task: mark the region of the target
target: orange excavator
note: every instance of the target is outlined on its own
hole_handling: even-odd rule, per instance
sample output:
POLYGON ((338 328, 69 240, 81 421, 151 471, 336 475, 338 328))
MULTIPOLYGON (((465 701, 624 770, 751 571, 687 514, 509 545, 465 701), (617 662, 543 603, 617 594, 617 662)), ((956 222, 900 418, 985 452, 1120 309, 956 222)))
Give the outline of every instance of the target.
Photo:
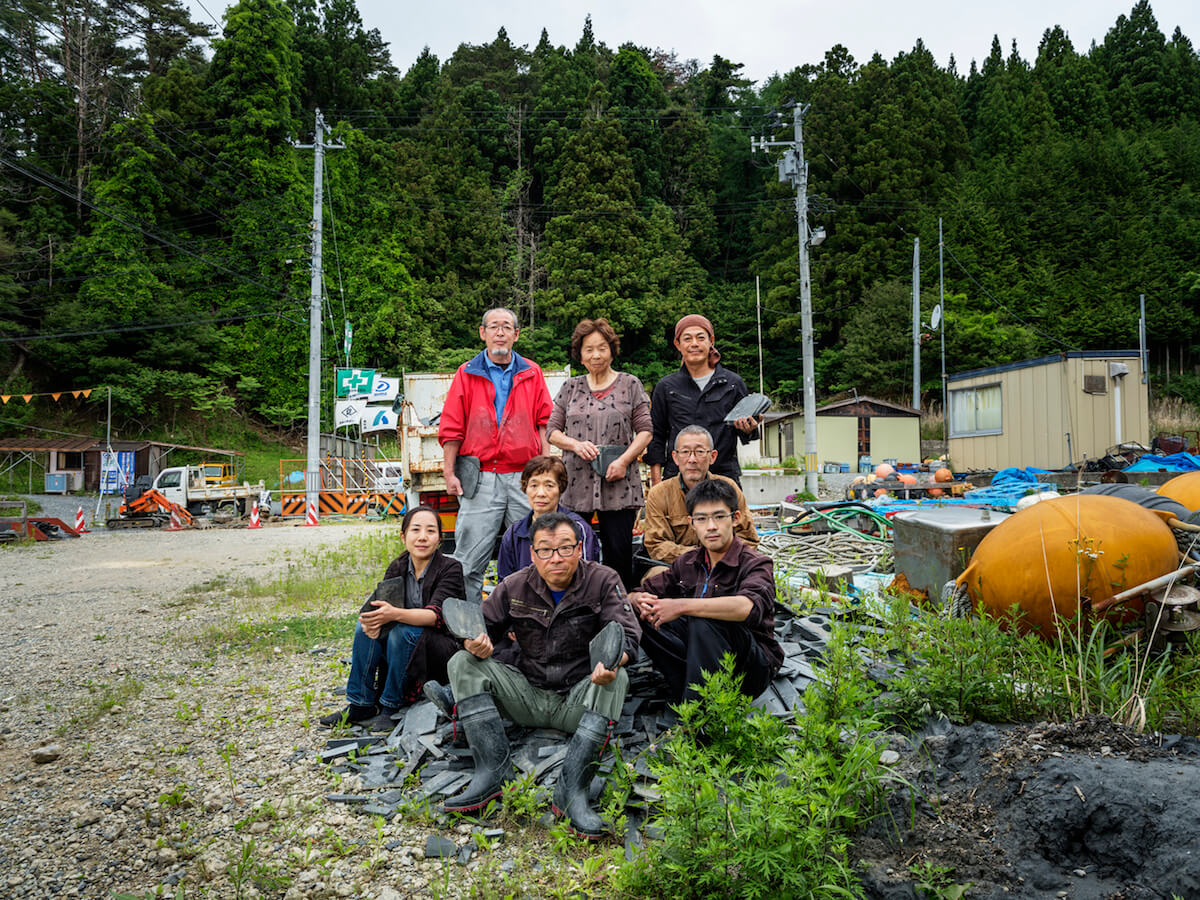
POLYGON ((143 476, 126 489, 124 500, 118 512, 118 517, 106 520, 106 526, 110 529, 146 528, 162 527, 170 521, 173 511, 181 525, 191 526, 194 520, 192 514, 184 507, 171 501, 157 490, 152 487, 150 479, 143 476))

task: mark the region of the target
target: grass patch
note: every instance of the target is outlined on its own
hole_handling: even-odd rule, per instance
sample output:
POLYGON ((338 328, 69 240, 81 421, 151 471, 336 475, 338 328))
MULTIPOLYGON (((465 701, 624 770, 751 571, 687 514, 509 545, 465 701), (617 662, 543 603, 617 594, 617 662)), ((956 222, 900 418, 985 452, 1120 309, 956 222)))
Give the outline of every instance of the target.
POLYGON ((985 615, 948 619, 929 615, 913 621, 907 601, 901 599, 890 608, 888 626, 874 649, 878 654, 899 652, 916 662, 891 684, 893 711, 914 722, 932 710, 958 722, 986 721, 1000 723, 1042 720, 1063 721, 1096 714, 1137 728, 1200 735, 1200 635, 1194 634, 1177 650, 1151 656, 1141 642, 1120 648, 1121 634, 1104 620, 1079 627, 1065 626, 1063 640, 1052 642, 1033 634, 1018 634, 1016 611, 1004 622, 985 615))
POLYGON ((234 582, 226 575, 219 575, 209 580, 188 586, 174 599, 164 603, 165 608, 184 609, 196 606, 215 593, 229 591, 233 586, 234 582))
POLYGON ((399 529, 382 528, 348 539, 337 546, 307 551, 296 561, 289 561, 284 572, 277 577, 247 584, 244 590, 247 597, 274 597, 280 609, 329 611, 352 604, 360 604, 382 577, 387 566, 403 549, 399 529))
MULTIPOLYGON (((0 496, 0 517, 18 517, 21 513, 21 509, 20 504, 22 498, 9 496, 0 496)), ((42 511, 42 505, 35 500, 26 500, 26 514, 30 516, 39 515, 42 511)))
MULTIPOLYGON (((240 584, 233 593, 244 600, 259 601, 238 617, 207 629, 202 638, 207 645, 271 652, 277 647, 289 651, 306 650, 315 645, 346 641, 352 635, 360 606, 381 578, 387 566, 403 549, 398 529, 381 528, 348 539, 337 546, 306 551, 297 559, 289 561, 284 571, 276 577, 240 584)), ((198 593, 230 589, 230 583, 218 577, 189 589, 198 593)))
MULTIPOLYGON (((1179 396, 1162 395, 1155 397, 1150 409, 1150 425, 1151 439, 1159 433, 1180 434, 1189 430, 1195 430, 1200 422, 1200 407, 1179 396)), ((1189 439, 1194 441, 1194 435, 1189 439)))
POLYGON ((79 704, 79 709, 67 722, 57 728, 57 733, 61 735, 69 732, 88 728, 116 706, 138 697, 142 692, 145 685, 139 680, 126 676, 122 681, 115 684, 89 681, 85 684, 88 694, 79 704))
POLYGON ((928 410, 922 410, 920 421, 920 440, 925 441, 946 441, 945 420, 943 412, 940 408, 936 409, 932 408, 928 410))
POLYGON ((207 643, 231 649, 271 652, 276 648, 287 651, 305 651, 316 645, 347 641, 353 633, 358 615, 356 611, 339 615, 303 615, 258 622, 241 622, 209 627, 204 633, 203 640, 207 643))

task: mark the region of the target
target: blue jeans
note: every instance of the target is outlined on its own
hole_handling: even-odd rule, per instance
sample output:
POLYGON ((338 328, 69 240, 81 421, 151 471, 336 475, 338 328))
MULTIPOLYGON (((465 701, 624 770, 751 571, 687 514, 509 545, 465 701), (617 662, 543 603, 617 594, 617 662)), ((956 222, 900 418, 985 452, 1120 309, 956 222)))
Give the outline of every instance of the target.
POLYGON ((424 631, 424 627, 397 623, 378 638, 368 638, 360 624, 356 625, 352 649, 351 668, 346 690, 348 703, 359 706, 374 706, 377 702, 382 706, 395 709, 404 705, 405 676, 412 653, 424 631), (381 664, 386 667, 386 677, 381 693, 377 692, 376 685, 381 664))

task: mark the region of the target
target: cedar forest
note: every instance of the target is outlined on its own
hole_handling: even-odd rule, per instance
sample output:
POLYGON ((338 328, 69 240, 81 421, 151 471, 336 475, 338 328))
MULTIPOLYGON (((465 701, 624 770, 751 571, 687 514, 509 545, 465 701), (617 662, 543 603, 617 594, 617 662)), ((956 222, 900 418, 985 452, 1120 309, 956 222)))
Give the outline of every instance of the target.
MULTIPOLYGON (((311 141, 317 107, 342 149, 327 153, 324 183, 325 383, 340 360, 344 320, 354 323, 353 364, 387 370, 450 370, 479 350, 478 316, 494 304, 515 307, 524 325, 518 349, 547 368, 568 363, 567 335, 578 318, 607 316, 623 335, 619 365, 652 385, 679 364, 666 332, 681 314, 700 311, 712 319, 725 363, 757 386, 756 276, 760 276, 766 387, 779 404, 798 404, 801 386, 798 250, 794 190, 776 177, 777 152, 751 153, 751 136, 791 137, 791 102, 812 104, 805 121, 811 224, 829 235, 811 254, 818 399, 853 390, 908 402, 911 376, 911 267, 913 238, 921 238, 924 316, 938 301, 938 219, 944 220, 946 360, 948 373, 1067 350, 1137 347, 1139 294, 1145 293, 1154 390, 1200 401, 1200 126, 1200 57, 1178 28, 1167 37, 1143 0, 1088 49, 1049 22, 1031 59, 994 39, 986 59, 940 66, 922 42, 893 59, 854 60, 843 46, 756 85, 719 54, 705 64, 631 42, 614 49, 594 40, 590 18, 571 45, 515 46, 503 30, 488 44, 463 44, 445 61, 425 51, 403 71, 350 0, 242 0, 226 14, 223 31, 191 20, 178 0, 15 0, 0 9, 0 390, 9 394, 111 384, 115 418, 132 434, 189 418, 228 415, 286 429, 303 425, 306 401, 312 153, 293 144, 311 141)), ((941 405, 937 334, 926 342, 922 370, 925 405, 941 405)), ((39 419, 35 405, 8 404, 0 433, 39 419)))

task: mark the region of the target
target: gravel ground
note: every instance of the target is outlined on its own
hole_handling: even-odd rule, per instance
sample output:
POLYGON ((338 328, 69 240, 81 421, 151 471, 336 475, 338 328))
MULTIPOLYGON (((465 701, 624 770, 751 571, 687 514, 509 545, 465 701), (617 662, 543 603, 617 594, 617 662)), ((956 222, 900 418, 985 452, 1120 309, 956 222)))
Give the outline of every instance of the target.
POLYGON ((354 791, 353 778, 340 783, 311 760, 329 734, 308 721, 335 705, 330 689, 345 680, 338 659, 348 645, 324 653, 233 650, 206 636, 209 627, 275 616, 272 597, 256 597, 243 586, 269 579, 324 548, 387 525, 326 525, 316 529, 274 524, 259 531, 220 529, 174 533, 139 531, 86 535, 80 539, 0 549, 0 764, 0 897, 105 896, 185 889, 187 896, 388 897, 426 895, 433 884, 450 883, 439 862, 422 858, 430 825, 377 824, 322 799, 330 790, 354 791))
MULTIPOLYGON (((385 822, 326 799, 330 793, 355 794, 362 784, 314 763, 328 736, 314 718, 340 704, 332 690, 344 684, 349 637, 293 650, 281 636, 282 622, 301 613, 348 612, 358 606, 360 584, 339 591, 342 578, 378 576, 316 554, 365 536, 395 535, 396 524, 325 524, 315 529, 277 523, 261 529, 99 532, 54 543, 0 548, 0 897, 284 897, 290 899, 340 897, 588 896, 594 892, 584 864, 563 857, 553 832, 500 819, 507 836, 463 865, 425 857, 426 838, 439 834, 460 850, 472 839, 472 824, 447 823, 416 809, 385 822), (286 571, 331 575, 321 596, 285 601, 262 587, 286 571), (249 623, 284 645, 250 650, 233 641, 249 623)), ((918 859, 953 870, 974 897, 1065 897, 1086 900, 1200 896, 1200 804, 1190 786, 1200 749, 1195 741, 1165 742, 1085 721, 998 730, 984 724, 937 733, 893 742, 920 805, 902 791, 877 831, 859 835, 852 857, 865 861, 865 896, 889 900, 915 898, 909 867, 918 859)))

